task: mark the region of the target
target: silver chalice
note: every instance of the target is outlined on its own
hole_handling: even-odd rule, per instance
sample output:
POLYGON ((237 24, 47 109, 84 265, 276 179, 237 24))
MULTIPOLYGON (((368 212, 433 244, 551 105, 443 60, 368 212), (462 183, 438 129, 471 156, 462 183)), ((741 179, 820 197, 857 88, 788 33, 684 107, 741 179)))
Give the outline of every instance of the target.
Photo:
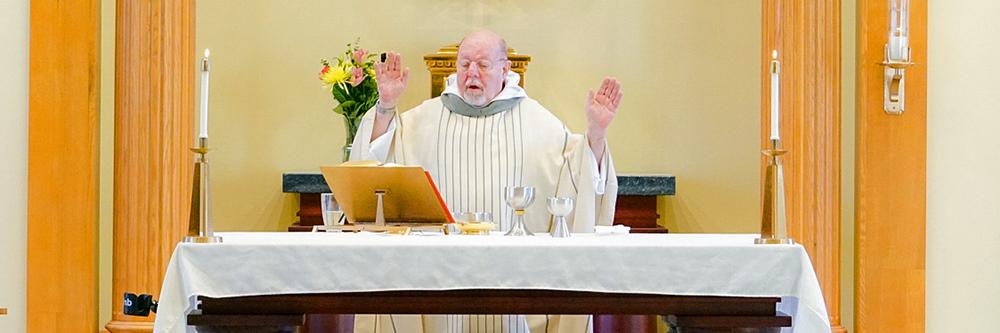
POLYGON ((555 238, 569 237, 570 233, 565 218, 565 216, 572 212, 574 204, 574 200, 569 197, 549 197, 547 200, 547 208, 554 218, 554 224, 551 231, 551 236, 555 238))
POLYGON ((505 187, 506 201, 507 205, 513 208, 515 215, 512 227, 504 236, 533 236, 534 234, 526 228, 523 215, 526 208, 531 205, 534 199, 534 188, 530 186, 505 187))

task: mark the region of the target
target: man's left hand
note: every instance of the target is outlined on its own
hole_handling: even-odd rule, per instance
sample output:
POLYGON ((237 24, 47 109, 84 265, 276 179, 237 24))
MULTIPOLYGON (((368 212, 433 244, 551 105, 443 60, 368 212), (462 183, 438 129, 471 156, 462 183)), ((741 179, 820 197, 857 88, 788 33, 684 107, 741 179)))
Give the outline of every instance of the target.
POLYGON ((587 115, 588 125, 587 133, 591 140, 592 145, 605 139, 608 127, 617 113, 623 94, 620 83, 615 77, 606 77, 597 91, 593 90, 589 91, 585 105, 587 115))

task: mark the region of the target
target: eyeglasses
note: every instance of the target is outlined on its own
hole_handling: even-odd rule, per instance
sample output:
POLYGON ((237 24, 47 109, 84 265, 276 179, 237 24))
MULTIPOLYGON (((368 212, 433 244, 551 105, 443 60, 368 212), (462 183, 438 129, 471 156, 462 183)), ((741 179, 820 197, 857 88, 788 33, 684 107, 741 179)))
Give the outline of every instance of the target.
POLYGON ((463 69, 471 72, 473 64, 477 67, 479 71, 488 71, 495 68, 494 66, 498 65, 502 67, 502 61, 506 61, 506 59, 499 59, 495 61, 485 60, 472 61, 465 59, 460 59, 456 64, 457 69, 463 69))

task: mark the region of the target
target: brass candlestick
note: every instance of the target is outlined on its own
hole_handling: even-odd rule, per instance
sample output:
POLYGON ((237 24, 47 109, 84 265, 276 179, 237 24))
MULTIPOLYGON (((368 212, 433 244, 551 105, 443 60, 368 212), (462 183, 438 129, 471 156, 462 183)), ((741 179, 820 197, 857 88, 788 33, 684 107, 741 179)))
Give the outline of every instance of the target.
POLYGON ((196 147, 190 149, 197 154, 193 179, 191 206, 188 234, 183 241, 187 243, 222 243, 222 238, 214 235, 211 216, 211 206, 209 186, 209 170, 206 156, 208 151, 207 142, 207 138, 199 136, 196 147))
POLYGON ((779 139, 771 139, 771 148, 763 150, 762 153, 768 157, 768 164, 766 170, 763 197, 762 217, 761 226, 761 237, 755 239, 755 244, 792 244, 793 240, 787 237, 787 232, 786 221, 783 203, 779 205, 779 201, 783 201, 783 193, 778 193, 784 190, 782 184, 779 171, 780 163, 777 157, 784 154, 788 151, 779 148, 779 139))

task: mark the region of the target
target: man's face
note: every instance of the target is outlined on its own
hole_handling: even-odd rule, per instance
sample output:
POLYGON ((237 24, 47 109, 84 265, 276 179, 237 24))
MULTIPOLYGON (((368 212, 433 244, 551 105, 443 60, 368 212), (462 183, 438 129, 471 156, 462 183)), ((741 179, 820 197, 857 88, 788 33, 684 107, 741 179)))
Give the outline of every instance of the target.
POLYGON ((459 91, 466 102, 474 106, 484 106, 497 96, 503 88, 504 82, 509 69, 510 62, 505 58, 505 52, 501 53, 497 44, 479 40, 467 40, 460 46, 457 57, 457 79, 459 86, 459 91))

